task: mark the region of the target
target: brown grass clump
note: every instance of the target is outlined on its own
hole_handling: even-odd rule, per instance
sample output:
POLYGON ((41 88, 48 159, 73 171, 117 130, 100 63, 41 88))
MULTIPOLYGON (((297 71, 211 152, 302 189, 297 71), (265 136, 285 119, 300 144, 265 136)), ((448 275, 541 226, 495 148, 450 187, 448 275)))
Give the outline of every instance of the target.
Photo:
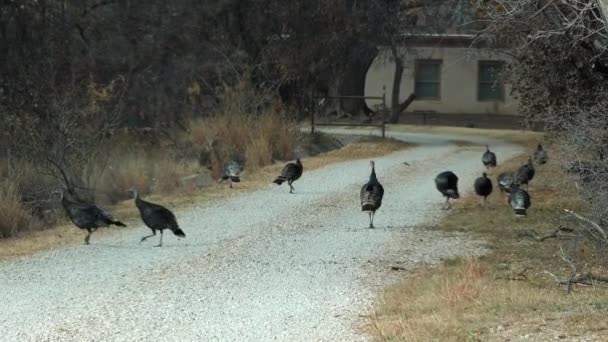
POLYGON ((579 291, 567 297, 559 287, 532 285, 522 281, 511 281, 500 279, 491 265, 485 261, 465 258, 437 268, 420 270, 404 284, 395 285, 384 290, 378 303, 378 312, 371 318, 369 329, 377 341, 505 341, 521 334, 539 333, 539 326, 549 334, 534 340, 545 340, 566 333, 573 335, 585 336, 589 331, 600 332, 608 328, 608 324, 601 318, 605 316, 606 301, 601 298, 608 293, 604 288, 597 291, 579 291))
POLYGON ((295 121, 287 116, 287 114, 268 111, 258 116, 252 115, 238 115, 230 113, 225 113, 192 123, 191 141, 198 146, 209 155, 209 161, 214 179, 221 174, 223 163, 229 159, 237 159, 244 163, 247 169, 253 171, 270 164, 275 160, 286 160, 293 159, 298 152, 297 147, 302 135, 295 121))
MULTIPOLYGON (((584 205, 580 199, 564 195, 562 188, 568 184, 557 165, 550 163, 536 168, 537 173, 530 186, 532 205, 526 219, 515 218, 505 196, 496 187, 496 176, 501 172, 514 169, 526 162, 527 156, 523 155, 500 165, 491 175, 495 188, 485 208, 474 194, 457 201, 453 210, 435 229, 451 232, 466 232, 486 240, 493 252, 478 258, 467 258, 450 261, 437 268, 424 268, 414 273, 412 277, 382 291, 375 312, 368 324, 369 331, 377 341, 497 341, 516 340, 525 335, 531 336, 531 340, 549 340, 556 337, 590 336, 600 340, 608 335, 608 325, 603 317, 608 313, 608 287, 600 284, 593 287, 575 286, 571 295, 566 295, 563 287, 557 286, 549 272, 564 278, 572 272, 559 256, 564 239, 548 239, 540 243, 526 236, 541 235, 555 229, 563 215, 563 208, 578 210, 584 205)), ((584 243, 577 245, 577 261, 581 264, 599 264, 584 243)), ((535 146, 536 138, 520 138, 529 151, 535 146)), ((608 270, 601 268, 597 273, 606 274, 608 270)))
POLYGON ((24 207, 20 200, 19 192, 15 185, 7 181, 1 184, 0 185, 0 236, 4 238, 17 236, 21 232, 41 229, 42 225, 37 219, 33 217, 32 212, 24 207))

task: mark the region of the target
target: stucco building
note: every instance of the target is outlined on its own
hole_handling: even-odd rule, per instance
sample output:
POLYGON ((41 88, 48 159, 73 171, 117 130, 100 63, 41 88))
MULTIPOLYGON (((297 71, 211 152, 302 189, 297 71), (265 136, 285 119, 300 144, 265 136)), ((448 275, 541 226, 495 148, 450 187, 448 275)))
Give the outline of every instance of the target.
MULTIPOLYGON (((399 53, 404 63, 404 68, 400 89, 400 101, 405 100, 412 93, 416 93, 416 100, 407 108, 406 112, 424 111, 448 114, 481 114, 518 115, 518 101, 510 95, 510 86, 503 81, 500 72, 510 61, 507 51, 495 47, 497 42, 482 41, 466 23, 472 21, 468 2, 460 0, 453 0, 430 12, 409 13, 410 19, 415 19, 417 31, 402 35, 398 44, 399 53)), ((395 67, 389 47, 379 47, 379 53, 367 73, 365 84, 365 96, 382 95, 384 86, 388 105, 390 106, 395 67)), ((367 104, 372 107, 376 104, 371 101, 367 104)))

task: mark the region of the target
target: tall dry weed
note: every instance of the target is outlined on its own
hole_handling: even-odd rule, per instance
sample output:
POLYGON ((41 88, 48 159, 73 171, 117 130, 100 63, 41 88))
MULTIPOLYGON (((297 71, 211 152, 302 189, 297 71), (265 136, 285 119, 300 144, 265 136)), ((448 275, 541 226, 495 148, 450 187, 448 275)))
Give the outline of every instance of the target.
POLYGON ((33 216, 31 211, 24 207, 21 202, 18 187, 14 184, 8 181, 0 184, 0 236, 4 238, 13 237, 22 232, 42 229, 42 224, 33 216))
POLYGON ((295 158, 300 135, 296 122, 285 114, 281 112, 268 111, 260 115, 254 115, 236 114, 227 112, 194 122, 191 131, 191 141, 209 154, 209 163, 214 177, 218 177, 222 170, 223 162, 229 159, 236 159, 244 163, 247 170, 255 170, 270 164, 275 160, 286 160, 295 158))

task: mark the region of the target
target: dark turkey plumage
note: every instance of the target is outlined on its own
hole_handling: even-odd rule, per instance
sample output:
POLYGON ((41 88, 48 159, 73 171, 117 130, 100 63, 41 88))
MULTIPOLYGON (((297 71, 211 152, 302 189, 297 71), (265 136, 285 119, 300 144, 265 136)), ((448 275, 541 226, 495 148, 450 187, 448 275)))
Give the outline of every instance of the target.
POLYGON ((230 160, 223 164, 223 173, 221 177, 218 181, 218 184, 225 180, 230 180, 230 188, 232 188, 232 182, 240 182, 240 174, 242 170, 241 164, 234 160, 230 160))
POLYGON ((511 186, 510 193, 508 199, 509 204, 513 210, 516 216, 522 217, 527 215, 527 210, 531 205, 531 201, 528 192, 522 189, 518 185, 514 184, 511 186))
POLYGON ((135 203, 145 224, 152 230, 152 234, 141 238, 140 242, 144 241, 148 238, 156 235, 156 230, 160 231, 160 242, 156 247, 161 247, 163 239, 163 230, 168 229, 172 231, 176 236, 185 238, 185 233, 180 229, 175 216, 170 210, 160 205, 143 200, 139 196, 137 190, 132 188, 128 190, 130 194, 135 200, 135 203))
POLYGON ((293 193, 294 188, 292 184, 298 179, 300 178, 303 172, 303 166, 299 158, 297 158, 296 163, 288 163, 282 170, 280 174, 273 182, 279 185, 286 181, 290 187, 290 193, 293 193))
POLYGON ((509 193, 511 185, 515 183, 515 173, 510 171, 506 171, 508 172, 503 172, 498 175, 497 179, 499 188, 501 192, 505 192, 509 193))
POLYGON ((537 164, 541 165, 545 164, 548 160, 548 156, 547 152, 543 149, 542 145, 539 143, 536 150, 534 154, 534 160, 537 164))
POLYGON ((491 194, 493 190, 493 186, 492 181, 488 178, 486 172, 482 173, 482 177, 477 178, 474 183, 474 187, 476 194, 482 197, 483 197, 483 202, 485 205, 486 199, 490 194, 491 194))
POLYGON ((95 205, 91 204, 75 202, 68 200, 64 194, 63 190, 59 189, 54 191, 54 194, 58 194, 60 196, 62 205, 71 221, 80 229, 86 229, 88 233, 83 241, 87 246, 89 243, 90 237, 99 227, 107 227, 111 225, 126 227, 124 223, 113 219, 113 217, 108 213, 95 205))
POLYGON ((437 189, 446 199, 443 209, 450 209, 449 198, 455 199, 459 199, 459 194, 457 185, 458 181, 458 177, 454 173, 450 171, 445 171, 438 174, 435 179, 435 184, 437 189))
POLYGON ((529 156, 527 164, 522 165, 518 170, 516 176, 515 183, 519 184, 520 185, 526 185, 527 188, 529 184, 529 183, 533 178, 535 174, 535 169, 533 165, 532 158, 530 157, 529 156))
POLYGON ((374 161, 371 161, 371 171, 368 182, 362 186, 360 193, 360 196, 362 211, 367 211, 369 215, 370 223, 369 228, 374 228, 373 221, 375 211, 379 209, 381 205, 384 192, 383 186, 381 185, 376 176, 375 169, 375 165, 374 161))
POLYGON ((497 163, 497 159, 495 153, 490 151, 489 147, 490 146, 486 145, 486 151, 483 153, 482 158, 482 162, 485 167, 489 170, 492 167, 496 167, 497 163))

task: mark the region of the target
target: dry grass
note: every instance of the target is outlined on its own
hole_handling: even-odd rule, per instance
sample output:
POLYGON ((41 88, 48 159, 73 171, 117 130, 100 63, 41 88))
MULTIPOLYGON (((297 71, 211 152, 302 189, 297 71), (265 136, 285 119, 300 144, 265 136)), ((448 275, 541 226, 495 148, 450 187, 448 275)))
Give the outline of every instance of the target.
MULTIPOLYGON (((556 228, 564 208, 577 209, 583 206, 580 200, 562 195, 560 188, 564 184, 551 181, 561 176, 559 168, 550 163, 537 169, 537 173, 529 188, 533 204, 526 219, 515 218, 504 195, 496 187, 486 207, 481 207, 477 196, 469 196, 459 200, 454 209, 435 229, 451 232, 468 232, 487 241, 493 252, 482 257, 452 260, 437 268, 418 270, 412 277, 382 291, 374 314, 368 325, 368 330, 378 341, 496 341, 515 340, 525 335, 532 335, 534 340, 548 340, 557 336, 608 336, 608 325, 604 318, 608 310, 608 288, 601 285, 593 287, 576 287, 571 295, 566 295, 564 289, 557 286, 554 279, 543 271, 549 271, 564 278, 571 270, 559 257, 560 240, 554 239, 537 242, 522 237, 522 233, 534 232, 542 234, 556 228)), ((521 156, 499 166, 492 177, 496 186, 495 176, 505 170, 513 170, 525 162, 526 156, 521 156)), ((581 263, 596 261, 584 244, 580 244, 577 254, 581 263)), ((537 138, 533 135, 516 139, 531 150, 537 138)))
POLYGON ((379 311, 372 319, 369 328, 377 340, 388 341, 501 341, 512 340, 518 336, 533 334, 535 340, 544 341, 559 335, 584 336, 591 332, 600 333, 608 328, 604 318, 607 302, 601 297, 607 294, 606 289, 581 290, 567 296, 564 291, 554 286, 537 286, 526 282, 497 279, 496 272, 487 261, 467 258, 438 268, 421 270, 407 280, 407 286, 401 284, 385 289, 378 303, 379 311))
POLYGON ((270 111, 258 116, 236 115, 229 112, 192 123, 191 140, 193 144, 208 154, 208 164, 211 166, 213 177, 219 177, 222 171, 223 162, 228 159, 236 159, 244 162, 247 169, 254 171, 271 164, 275 160, 293 159, 299 152, 296 148, 300 142, 302 136, 295 121, 283 113, 270 111))
POLYGON ((20 200, 19 192, 15 185, 8 182, 0 183, 0 237, 4 238, 17 236, 20 232, 37 230, 41 229, 42 225, 33 215, 31 211, 24 207, 20 200))
MULTIPOLYGON (((277 162, 255 170, 247 167, 242 174, 242 182, 235 184, 235 189, 229 189, 226 184, 214 184, 202 191, 178 192, 172 192, 168 194, 154 193, 146 195, 147 199, 164 205, 170 208, 182 208, 241 194, 245 192, 258 190, 269 185, 283 167, 286 162, 277 162)), ((9 239, 0 239, 0 261, 26 255, 67 245, 74 245, 83 243, 84 233, 65 220, 61 225, 41 231, 34 231, 9 239)), ((319 168, 335 162, 361 158, 369 158, 383 155, 407 148, 412 145, 390 139, 381 139, 370 137, 360 142, 347 145, 340 149, 303 159, 305 172, 319 168)), ((111 177, 121 184, 109 189, 126 196, 126 189, 131 186, 140 186, 142 190, 151 186, 146 172, 148 163, 145 157, 131 157, 119 162, 128 170, 118 169, 111 177)), ((135 225, 141 225, 138 213, 131 200, 121 202, 116 205, 105 207, 115 216, 130 226, 135 225)), ((90 243, 105 236, 110 236, 119 230, 119 228, 97 230, 90 243)))

